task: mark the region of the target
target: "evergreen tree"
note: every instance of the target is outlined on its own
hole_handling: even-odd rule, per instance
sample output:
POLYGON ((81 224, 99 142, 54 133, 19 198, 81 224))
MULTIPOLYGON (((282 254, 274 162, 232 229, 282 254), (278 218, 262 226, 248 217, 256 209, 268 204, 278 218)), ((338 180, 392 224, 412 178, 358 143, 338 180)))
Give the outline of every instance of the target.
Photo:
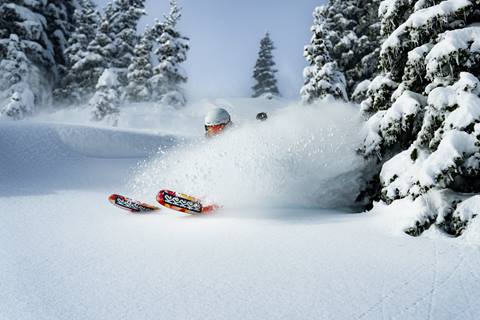
POLYGON ((62 101, 72 103, 80 103, 86 99, 91 92, 93 85, 91 77, 92 75, 90 65, 86 63, 89 59, 88 45, 93 41, 100 22, 100 15, 96 9, 92 0, 81 0, 79 7, 74 14, 74 22, 75 28, 68 42, 68 46, 65 50, 65 65, 62 69, 62 80, 59 88, 55 91, 55 95, 62 101))
POLYGON ((17 35, 12 34, 9 39, 4 57, 0 62, 0 93, 3 93, 3 97, 0 95, 0 114, 15 120, 23 119, 25 115, 32 113, 34 106, 34 95, 31 89, 28 80, 31 69, 31 63, 22 50, 21 43, 17 35))
POLYGON ((0 55, 0 59, 4 57, 8 43, 11 39, 9 35, 17 35, 20 42, 20 47, 30 62, 27 82, 34 96, 34 102, 37 107, 50 103, 53 88, 59 80, 59 66, 64 65, 64 51, 66 42, 69 38, 72 26, 74 8, 78 6, 77 0, 68 0, 64 1, 56 0, 29 1, 24 0, 17 0, 13 1, 3 1, 0 5, 0 36, 1 42, 0 55))
POLYGON ((133 102, 140 102, 149 101, 151 97, 150 79, 153 75, 153 68, 150 60, 150 56, 153 49, 153 34, 151 29, 147 28, 144 33, 139 43, 135 47, 134 56, 128 70, 128 74, 127 76, 129 83, 126 89, 128 99, 133 102))
POLYGON ((479 1, 457 0, 412 2, 405 0, 391 0, 381 2, 379 13, 382 20, 382 31, 386 38, 381 48, 380 61, 382 72, 372 83, 368 91, 369 98, 361 104, 365 115, 370 117, 367 123, 368 131, 362 149, 365 156, 375 155, 384 162, 379 179, 382 200, 388 203, 406 197, 425 202, 425 210, 406 232, 417 235, 434 223, 450 234, 459 234, 472 216, 462 211, 460 203, 469 197, 464 192, 480 193, 480 185, 477 181, 480 176, 480 126, 480 83, 476 76, 480 67, 480 56, 477 49, 480 44, 480 27, 476 26, 480 19, 480 5, 479 1), (440 206, 435 207, 427 206, 433 197, 440 206))
POLYGON ((114 33, 112 32, 111 21, 113 10, 113 6, 110 2, 105 9, 105 14, 101 23, 97 30, 94 38, 88 45, 86 55, 76 62, 73 68, 77 71, 77 75, 83 79, 81 87, 81 91, 91 95, 95 90, 98 80, 105 70, 111 66, 111 61, 113 56, 117 50, 114 39, 114 33))
POLYGON ((182 106, 186 104, 186 99, 181 84, 187 82, 188 77, 183 69, 180 65, 186 61, 189 48, 188 38, 181 35, 177 29, 177 24, 181 17, 181 8, 178 7, 176 0, 170 0, 170 13, 166 16, 164 21, 161 26, 156 25, 153 29, 161 31, 156 40, 158 47, 154 54, 158 57, 159 64, 154 69, 154 75, 151 80, 153 98, 163 104, 175 106, 182 106))
POLYGON ((310 45, 305 47, 304 54, 309 65, 304 71, 305 84, 301 91, 302 101, 308 104, 327 97, 331 97, 338 99, 347 100, 346 85, 345 77, 339 70, 336 62, 332 61, 331 57, 329 53, 331 49, 332 44, 326 36, 329 32, 326 22, 327 7, 317 7, 314 12, 314 23, 311 29, 313 33, 310 45))
POLYGON ((46 2, 45 17, 47 21, 47 27, 53 47, 53 49, 55 60, 58 66, 63 66, 65 63, 65 51, 69 39, 74 28, 74 15, 75 9, 79 8, 81 0, 47 0, 46 2))
POLYGON ((113 68, 105 69, 98 81, 95 94, 90 100, 89 104, 92 109, 92 119, 95 121, 100 121, 105 120, 116 127, 119 113, 118 107, 120 98, 119 90, 120 86, 119 77, 119 70, 113 68))
POLYGON ((360 0, 356 2, 358 9, 355 19, 358 23, 353 28, 358 40, 354 42, 353 50, 353 60, 349 68, 346 68, 345 75, 348 80, 348 90, 351 101, 359 103, 365 99, 370 81, 373 77, 379 73, 378 63, 380 50, 381 37, 380 24, 378 18, 378 13, 380 0, 360 0))
POLYGON ((82 102, 94 93, 97 87, 97 83, 100 77, 107 68, 115 68, 121 87, 125 87, 127 83, 127 69, 133 57, 133 49, 137 42, 136 28, 138 21, 143 14, 144 0, 118 0, 108 3, 101 21, 98 27, 98 15, 91 1, 82 0, 81 9, 78 13, 78 19, 82 22, 77 24, 76 32, 67 50, 67 61, 71 67, 65 78, 67 86, 61 90, 64 96, 68 96, 75 102, 82 102), (85 49, 84 43, 90 41, 85 49), (95 34, 92 40, 91 35, 95 34))
MULTIPOLYGON (((379 55, 380 28, 377 16, 379 0, 330 0, 326 6, 316 10, 316 19, 315 24, 318 25, 320 30, 312 31, 320 34, 327 46, 328 53, 332 61, 336 62, 339 70, 343 73, 346 79, 346 89, 348 97, 352 97, 354 91, 360 82, 367 78, 371 78, 377 71, 378 53, 379 55)), ((356 96, 360 95, 357 91, 356 96)))
POLYGON ((115 45, 117 49, 111 60, 111 66, 120 70, 120 80, 123 85, 125 85, 127 81, 126 76, 127 69, 134 55, 134 49, 139 40, 136 31, 138 22, 143 15, 145 15, 144 6, 144 0, 115 0, 113 9, 115 9, 110 22, 112 31, 114 35, 115 45))
POLYGON ((256 83, 252 88, 254 92, 252 97, 254 98, 266 95, 270 96, 279 96, 280 94, 277 85, 277 80, 275 76, 276 71, 272 52, 275 48, 273 43, 268 32, 265 36, 260 43, 260 48, 257 61, 256 62, 253 73, 253 77, 256 83))
POLYGON ((25 73, 29 75, 25 80, 34 96, 34 102, 37 107, 44 105, 49 101, 55 79, 57 67, 54 52, 54 46, 49 36, 50 36, 45 15, 46 11, 46 1, 8 1, 0 3, 0 61, 6 58, 12 40, 11 35, 16 35, 20 44, 12 44, 24 53, 29 62, 27 65, 28 71, 25 73))

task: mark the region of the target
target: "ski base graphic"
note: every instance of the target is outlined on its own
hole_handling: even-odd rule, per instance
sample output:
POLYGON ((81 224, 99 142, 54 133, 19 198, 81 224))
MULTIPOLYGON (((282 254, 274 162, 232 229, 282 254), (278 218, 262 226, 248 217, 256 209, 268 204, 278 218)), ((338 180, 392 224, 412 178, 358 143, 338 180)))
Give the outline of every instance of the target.
POLYGON ((115 194, 111 194, 108 199, 111 203, 116 206, 120 208, 128 211, 134 213, 143 213, 161 210, 158 207, 137 201, 120 195, 115 194))
POLYGON ((209 214, 220 208, 216 205, 209 205, 205 206, 200 199, 187 195, 168 190, 161 190, 157 196, 157 201, 163 206, 170 209, 184 213, 196 215, 209 214))

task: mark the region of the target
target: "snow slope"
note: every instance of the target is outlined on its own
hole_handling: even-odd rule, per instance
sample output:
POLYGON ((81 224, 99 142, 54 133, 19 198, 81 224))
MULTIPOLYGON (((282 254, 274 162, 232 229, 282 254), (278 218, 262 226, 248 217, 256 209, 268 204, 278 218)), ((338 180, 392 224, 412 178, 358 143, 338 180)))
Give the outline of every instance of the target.
MULTIPOLYGON (((317 319, 476 319, 480 308, 477 302, 480 290, 480 254, 473 230, 466 235, 471 241, 438 237, 433 230, 420 239, 394 233, 384 227, 390 216, 385 212, 376 215, 347 213, 334 209, 319 209, 325 202, 311 201, 312 197, 322 200, 321 188, 339 190, 331 179, 322 180, 310 176, 316 173, 330 177, 343 173, 350 175, 348 160, 332 164, 331 152, 342 154, 347 158, 346 145, 337 150, 330 145, 331 138, 307 140, 308 150, 325 149, 325 159, 332 167, 316 166, 302 147, 295 149, 302 160, 295 165, 308 171, 308 175, 295 176, 296 171, 282 160, 289 153, 281 153, 275 158, 259 151, 262 144, 244 145, 250 138, 245 127, 259 134, 264 128, 239 117, 239 127, 206 148, 215 153, 232 142, 245 147, 245 159, 235 150, 226 150, 241 165, 254 165, 254 156, 261 166, 265 160, 278 168, 280 177, 293 172, 288 186, 276 191, 284 193, 304 182, 321 184, 307 197, 302 197, 305 208, 289 208, 288 201, 279 205, 261 206, 254 200, 242 209, 226 191, 220 196, 227 201, 227 208, 212 217, 196 218, 165 210, 157 214, 130 215, 110 205, 105 198, 113 192, 130 194, 132 185, 138 187, 138 176, 162 161, 162 155, 154 152, 159 148, 163 150, 163 163, 170 166, 178 161, 195 169, 194 159, 180 159, 179 155, 194 156, 203 163, 203 148, 190 147, 178 150, 178 144, 191 146, 190 138, 129 130, 54 123, 0 123, 0 319, 317 319)), ((300 128, 291 117, 292 126, 303 142, 304 134, 324 134, 313 121, 300 128)), ((276 143, 276 150, 285 150, 294 143, 282 133, 278 139, 265 133, 266 143, 276 143)), ((271 118, 270 128, 276 128, 290 112, 288 107, 271 118)), ((250 189, 256 185, 250 180, 259 173, 252 168, 253 172, 244 172, 244 182, 250 189)), ((345 143, 353 143, 355 137, 346 130, 343 136, 345 143)), ((154 195, 144 190, 146 201, 154 202, 154 195)), ((344 118, 350 111, 341 111, 332 117, 344 118)), ((219 182, 216 177, 207 182, 212 189, 219 182)), ((332 125, 329 129, 336 135, 343 131, 332 125)), ((269 184, 277 181, 267 170, 269 184)), ((178 187, 185 183, 185 176, 179 176, 178 187)), ((239 183, 235 182, 231 187, 238 192, 239 183)), ((305 109, 305 116, 315 113, 305 109)), ((145 184, 153 190, 153 182, 145 184)), ((168 174, 165 181, 174 181, 168 174)), ((198 163, 200 169, 209 168, 198 163)))

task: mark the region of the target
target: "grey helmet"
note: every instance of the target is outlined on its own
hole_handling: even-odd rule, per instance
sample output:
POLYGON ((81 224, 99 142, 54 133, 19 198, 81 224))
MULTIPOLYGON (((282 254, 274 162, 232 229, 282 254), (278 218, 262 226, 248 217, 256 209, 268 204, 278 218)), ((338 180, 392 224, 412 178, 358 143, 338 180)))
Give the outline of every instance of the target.
POLYGON ((204 122, 205 126, 227 125, 231 122, 231 118, 230 115, 225 109, 221 108, 214 108, 209 111, 205 117, 204 122))

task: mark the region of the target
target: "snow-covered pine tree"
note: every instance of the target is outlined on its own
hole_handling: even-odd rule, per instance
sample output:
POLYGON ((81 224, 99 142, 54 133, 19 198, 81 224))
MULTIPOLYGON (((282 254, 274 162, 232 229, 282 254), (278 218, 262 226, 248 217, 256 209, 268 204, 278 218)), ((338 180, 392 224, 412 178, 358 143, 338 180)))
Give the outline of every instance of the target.
POLYGON ((134 56, 134 49, 139 40, 136 29, 137 29, 137 25, 141 17, 146 14, 144 8, 144 4, 145 0, 114 0, 114 10, 115 12, 112 17, 111 26, 114 35, 113 37, 117 50, 111 60, 111 66, 117 69, 120 83, 123 88, 128 85, 127 72, 128 74, 128 68, 134 56))
POLYGON ((314 15, 314 22, 311 28, 313 34, 310 45, 305 47, 304 54, 309 65, 304 71, 305 84, 301 90, 300 94, 304 103, 310 104, 320 99, 331 97, 338 99, 347 100, 346 85, 345 77, 339 70, 337 63, 331 60, 329 52, 332 45, 326 36, 329 32, 326 21, 327 7, 324 6, 315 8, 314 15))
POLYGON ((365 99, 370 81, 374 76, 380 72, 378 65, 381 39, 380 26, 378 15, 378 11, 381 0, 359 0, 355 2, 359 9, 355 18, 357 22, 354 31, 358 39, 354 44, 352 50, 354 52, 353 61, 350 68, 346 69, 345 73, 348 83, 348 89, 350 100, 359 103, 365 99))
MULTIPOLYGON (((79 102, 83 102, 93 94, 96 89, 99 78, 107 68, 114 68, 118 76, 118 80, 123 88, 127 83, 127 68, 133 56, 133 49, 138 40, 136 33, 136 28, 138 21, 143 14, 144 0, 116 0, 107 4, 98 29, 95 25, 97 18, 97 14, 92 5, 87 3, 84 4, 85 9, 83 13, 83 18, 86 23, 93 23, 89 26, 96 29, 95 35, 88 45, 86 51, 80 51, 76 52, 78 46, 71 48, 69 58, 73 64, 71 68, 72 76, 72 80, 79 85, 73 85, 77 88, 72 93, 73 99, 81 98, 79 102)), ((87 26, 83 29, 87 32, 87 26)))
POLYGON ((366 156, 377 155, 385 161, 379 177, 382 200, 388 203, 408 197, 423 204, 423 210, 407 230, 408 234, 417 235, 434 223, 448 233, 459 235, 466 225, 477 213, 471 211, 472 204, 480 204, 479 197, 472 197, 472 193, 480 193, 479 179, 480 175, 480 83, 476 76, 480 67, 480 26, 480 2, 476 0, 465 0, 425 1, 389 0, 382 2, 379 10, 386 39, 381 48, 380 61, 383 72, 373 81, 369 91, 369 97, 363 104, 363 109, 372 115, 367 123, 368 130, 362 150, 366 156))
POLYGON ((80 0, 79 7, 75 11, 73 24, 75 28, 71 35, 64 53, 65 55, 65 65, 62 69, 62 79, 58 89, 55 90, 55 94, 58 99, 63 102, 78 104, 88 100, 88 96, 92 91, 93 84, 91 71, 88 58, 89 55, 88 46, 94 39, 99 26, 101 17, 92 0, 80 0))
POLYGON ((100 121, 104 120, 113 126, 117 126, 119 111, 118 106, 120 98, 119 89, 120 85, 119 78, 119 70, 113 68, 105 69, 98 81, 95 94, 90 100, 89 104, 92 109, 92 119, 95 121, 100 121))
POLYGON ((163 104, 178 107, 182 106, 186 104, 186 98, 180 84, 187 82, 187 76, 181 65, 187 58, 187 52, 189 49, 189 39, 181 35, 177 28, 177 24, 181 17, 181 9, 177 4, 177 0, 170 0, 170 13, 166 16, 164 21, 161 26, 156 25, 153 29, 162 31, 156 38, 158 47, 154 54, 158 57, 159 64, 154 67, 154 75, 151 80, 153 99, 163 104))
POLYGON ((100 25, 96 31, 94 38, 87 46, 87 52, 72 66, 72 70, 82 81, 79 90, 86 96, 81 96, 82 102, 91 97, 95 92, 98 81, 105 70, 112 66, 112 60, 118 52, 118 48, 115 41, 115 34, 112 27, 112 22, 116 13, 116 9, 113 3, 109 2, 105 8, 100 25))
POLYGON ((18 35, 11 34, 8 42, 4 39, 0 40, 0 45, 3 49, 2 42, 7 42, 6 46, 6 53, 2 54, 3 57, 0 61, 0 114, 15 120, 23 119, 25 115, 30 114, 34 108, 34 95, 30 87, 29 79, 32 66, 22 49, 18 35))
POLYGON ((143 102, 151 100, 151 91, 150 80, 153 75, 153 68, 150 60, 153 47, 153 43, 154 37, 151 29, 147 27, 142 37, 139 42, 135 47, 134 52, 134 56, 130 65, 128 68, 128 72, 127 76, 129 83, 126 89, 126 95, 129 101, 136 102, 143 102))
POLYGON ((275 64, 273 54, 273 50, 275 49, 274 44, 270 37, 270 34, 267 32, 260 42, 260 47, 257 60, 253 72, 253 77, 256 83, 252 88, 253 89, 253 93, 252 97, 256 98, 262 96, 271 97, 280 95, 277 85, 277 81, 275 74, 278 70, 275 69, 275 64))
POLYGON ((352 3, 358 0, 330 0, 322 12, 324 17, 321 22, 324 24, 323 29, 325 31, 324 36, 330 46, 328 47, 330 58, 335 61, 339 68, 343 73, 346 79, 346 88, 348 94, 354 80, 347 78, 347 72, 356 66, 359 55, 354 52, 354 44, 359 41, 354 29, 358 24, 357 20, 360 8, 352 3))
MULTIPOLYGON (((344 75, 346 79, 346 89, 349 97, 352 97, 354 90, 360 82, 367 78, 371 78, 377 71, 380 35, 380 28, 377 17, 378 7, 380 0, 330 0, 320 11, 315 14, 321 16, 316 23, 321 24, 322 36, 325 42, 328 43, 327 49, 330 56, 331 60, 336 62, 339 69, 344 75)), ((361 92, 356 92, 357 99, 361 92)))
POLYGON ((47 22, 47 28, 53 47, 54 55, 57 65, 63 66, 65 62, 65 55, 64 55, 67 44, 74 27, 74 13, 76 9, 80 7, 79 0, 46 0, 46 8, 45 15, 47 22))
POLYGON ((0 3, 0 60, 5 59, 9 46, 10 41, 13 41, 10 35, 17 35, 19 42, 19 46, 25 55, 29 62, 27 65, 28 71, 28 76, 25 80, 34 96, 34 102, 36 107, 40 107, 50 101, 52 89, 55 79, 57 67, 54 52, 54 46, 49 36, 47 21, 45 16, 47 1, 25 1, 17 0, 15 1, 4 1, 0 3))

